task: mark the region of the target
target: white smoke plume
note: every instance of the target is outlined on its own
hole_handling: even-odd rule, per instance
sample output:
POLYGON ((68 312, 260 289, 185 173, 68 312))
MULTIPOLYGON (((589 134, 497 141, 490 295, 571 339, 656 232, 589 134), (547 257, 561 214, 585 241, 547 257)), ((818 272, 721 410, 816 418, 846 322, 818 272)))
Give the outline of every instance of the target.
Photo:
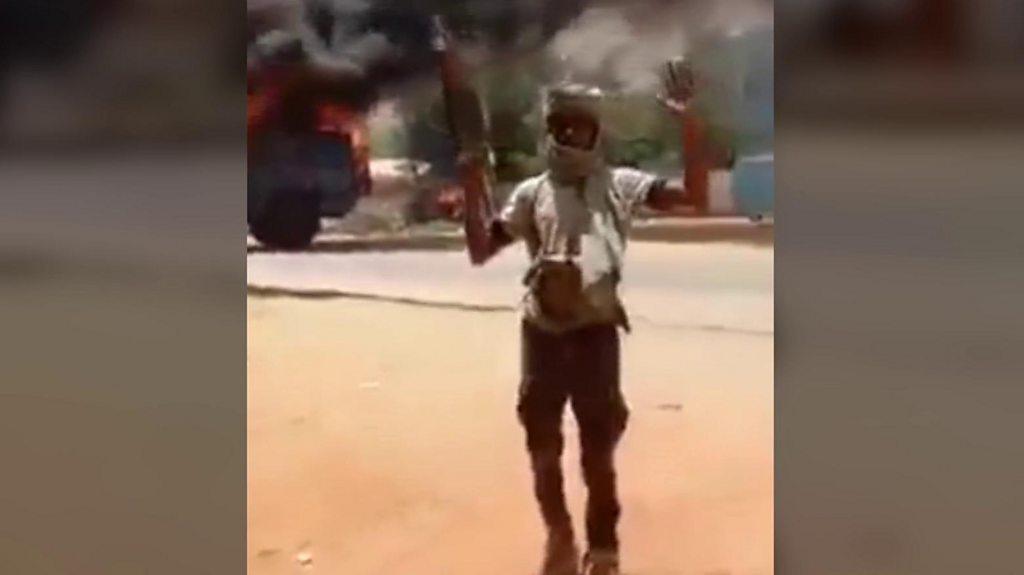
POLYGON ((549 56, 560 62, 564 80, 592 82, 614 90, 626 92, 645 92, 658 89, 660 68, 668 59, 684 55, 692 42, 705 34, 734 33, 751 26, 772 20, 771 3, 760 0, 678 0, 670 2, 607 2, 589 8, 569 26, 559 32, 548 45, 549 56))

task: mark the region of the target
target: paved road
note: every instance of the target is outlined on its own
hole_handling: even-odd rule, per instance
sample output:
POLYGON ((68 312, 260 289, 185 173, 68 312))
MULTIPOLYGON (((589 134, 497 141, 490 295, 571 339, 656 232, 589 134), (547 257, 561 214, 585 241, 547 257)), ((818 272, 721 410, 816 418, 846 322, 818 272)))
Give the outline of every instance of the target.
MULTIPOLYGON (((635 324, 702 329, 719 329, 763 335, 773 333, 773 249, 736 244, 668 244, 636 242, 630 245, 623 293, 635 324)), ((521 278, 527 259, 521 248, 516 245, 482 268, 472 268, 461 251, 428 251, 295 254, 255 253, 248 256, 248 286, 275 291, 334 293, 365 297, 369 296, 437 304, 514 308, 522 294, 521 278)))

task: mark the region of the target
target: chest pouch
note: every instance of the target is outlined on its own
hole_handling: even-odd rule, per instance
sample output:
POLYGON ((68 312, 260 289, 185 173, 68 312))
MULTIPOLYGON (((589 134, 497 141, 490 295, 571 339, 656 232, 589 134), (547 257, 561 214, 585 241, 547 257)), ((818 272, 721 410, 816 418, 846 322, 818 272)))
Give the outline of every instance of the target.
POLYGON ((557 321, 570 321, 578 317, 584 304, 582 274, 579 266, 570 259, 543 258, 536 260, 527 275, 525 281, 544 315, 557 321))

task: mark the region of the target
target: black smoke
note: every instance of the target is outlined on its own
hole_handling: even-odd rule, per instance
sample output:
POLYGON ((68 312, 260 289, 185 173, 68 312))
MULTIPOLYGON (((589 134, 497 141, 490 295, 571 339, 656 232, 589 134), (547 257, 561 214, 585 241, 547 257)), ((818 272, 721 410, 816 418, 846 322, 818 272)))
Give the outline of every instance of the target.
POLYGON ((250 40, 254 41, 259 34, 275 27, 288 29, 302 38, 312 63, 344 80, 348 92, 362 108, 386 90, 407 81, 436 75, 436 58, 431 47, 433 15, 441 14, 460 42, 507 56, 518 53, 528 54, 543 49, 552 38, 580 15, 593 2, 589 0, 299 0, 282 2, 259 2, 259 9, 250 9, 250 40))

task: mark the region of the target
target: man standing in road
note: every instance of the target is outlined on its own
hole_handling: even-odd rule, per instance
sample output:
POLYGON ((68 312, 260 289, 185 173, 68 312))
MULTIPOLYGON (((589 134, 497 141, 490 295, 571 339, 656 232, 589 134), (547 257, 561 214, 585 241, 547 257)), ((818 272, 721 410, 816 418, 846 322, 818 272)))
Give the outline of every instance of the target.
MULTIPOLYGON (((584 575, 617 575, 619 571, 619 542, 616 529, 620 513, 613 452, 626 427, 628 412, 620 387, 619 327, 629 331, 629 320, 618 294, 631 215, 642 204, 661 209, 694 203, 682 185, 636 170, 606 166, 602 149, 601 90, 570 83, 549 90, 544 102, 546 172, 519 184, 493 221, 486 221, 480 210, 468 210, 465 224, 474 251, 485 255, 474 263, 481 263, 518 238, 525 240, 532 261, 523 283, 527 285, 521 328, 521 378, 517 410, 524 429, 534 478, 534 490, 548 534, 540 575, 577 575, 580 567, 572 524, 564 496, 561 457, 564 443, 561 425, 566 403, 570 403, 580 431, 582 472, 588 492, 585 526, 588 549, 581 562, 584 575)), ((683 114, 692 86, 680 81, 668 81, 669 96, 662 99, 672 113, 683 114)))

